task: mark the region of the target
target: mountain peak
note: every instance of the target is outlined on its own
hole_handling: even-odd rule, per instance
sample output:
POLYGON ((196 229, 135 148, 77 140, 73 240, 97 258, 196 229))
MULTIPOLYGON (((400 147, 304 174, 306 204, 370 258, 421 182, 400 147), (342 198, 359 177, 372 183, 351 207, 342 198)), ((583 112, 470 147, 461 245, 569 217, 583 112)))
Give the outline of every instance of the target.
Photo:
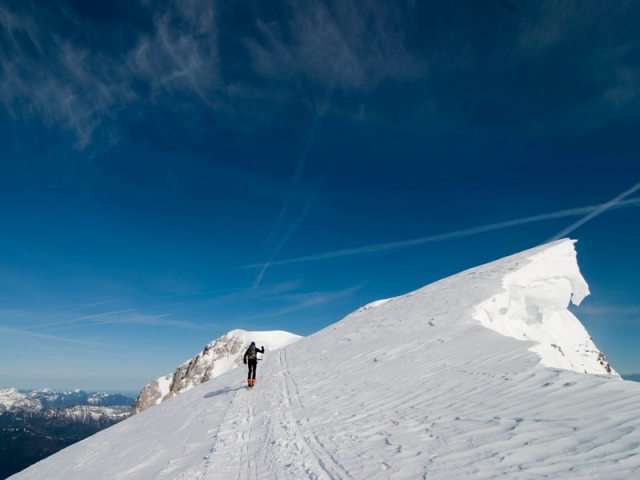
POLYGON ((227 372, 241 365, 244 352, 253 340, 259 345, 264 345, 267 350, 271 351, 282 347, 298 340, 303 337, 284 331, 258 331, 250 332, 239 329, 235 329, 206 345, 202 352, 178 366, 175 372, 156 379, 145 386, 137 398, 130 415, 134 415, 227 372))

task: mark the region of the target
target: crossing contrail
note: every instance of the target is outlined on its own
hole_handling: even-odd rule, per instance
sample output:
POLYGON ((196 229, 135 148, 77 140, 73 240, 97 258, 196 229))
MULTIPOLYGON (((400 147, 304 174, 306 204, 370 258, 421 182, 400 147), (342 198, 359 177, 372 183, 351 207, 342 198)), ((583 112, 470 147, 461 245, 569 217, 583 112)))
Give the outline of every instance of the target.
MULTIPOLYGON (((262 268, 266 265, 270 266, 286 264, 321 260, 383 251, 409 247, 426 243, 474 235, 531 223, 561 218, 588 214, 587 220, 583 219, 582 224, 595 216, 594 213, 599 214, 608 209, 614 209, 640 206, 640 198, 626 200, 620 200, 631 193, 630 190, 610 202, 600 205, 575 208, 503 222, 462 230, 408 240, 341 250, 323 253, 290 259, 270 262, 266 264, 255 264, 247 265, 242 268, 262 268)), ((640 184, 633 188, 640 189, 640 184)))
POLYGON ((548 240, 551 241, 564 237, 584 224, 608 210, 617 206, 627 197, 640 189, 640 183, 637 183, 632 187, 609 201, 599 206, 578 221, 563 230, 548 240))
POLYGON ((298 161, 287 196, 281 206, 276 220, 263 245, 267 245, 273 237, 278 229, 284 221, 284 220, 294 197, 294 190, 299 182, 307 162, 308 155, 315 139, 318 128, 319 120, 317 117, 313 124, 302 154, 298 161))
MULTIPOLYGON (((307 159, 312 145, 315 140, 319 124, 319 117, 316 117, 313 124, 302 154, 299 159, 288 195, 281 207, 276 221, 263 244, 267 244, 284 221, 294 195, 294 189, 299 182, 307 162, 307 159)), ((253 284, 253 287, 258 287, 272 262, 298 226, 307 214, 317 195, 318 194, 314 194, 307 203, 301 214, 286 232, 272 253, 268 261, 261 265, 261 269, 253 284)))
POLYGON ((253 287, 258 287, 268 268, 274 264, 273 260, 277 255, 288 240, 308 213, 313 203, 317 197, 317 193, 310 198, 310 199, 301 213, 295 221, 285 233, 281 240, 266 263, 260 265, 261 269, 254 282, 253 287))

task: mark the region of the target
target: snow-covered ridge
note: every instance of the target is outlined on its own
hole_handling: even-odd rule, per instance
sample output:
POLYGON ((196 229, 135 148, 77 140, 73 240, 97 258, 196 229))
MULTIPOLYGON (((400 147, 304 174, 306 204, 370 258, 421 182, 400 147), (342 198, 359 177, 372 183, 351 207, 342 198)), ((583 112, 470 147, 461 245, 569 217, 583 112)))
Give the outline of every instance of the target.
POLYGON ((369 303, 358 309, 354 312, 349 315, 356 315, 362 312, 373 309, 385 304, 386 303, 393 300, 393 296, 392 298, 377 300, 369 303))
POLYGON ((241 365, 243 355, 250 343, 254 341, 259 346, 264 346, 268 352, 285 346, 298 340, 303 337, 284 331, 260 331, 248 332, 240 329, 236 329, 213 341, 206 346, 203 351, 179 366, 174 373, 157 378, 145 386, 136 400, 131 412, 134 415, 220 375, 225 373, 241 365))
POLYGON ((15 404, 25 400, 26 396, 25 394, 21 393, 15 388, 7 388, 3 389, 0 389, 0 413, 13 407, 15 404))
POLYGON ((585 328, 573 314, 567 310, 570 301, 577 306, 590 292, 587 284, 579 271, 573 241, 560 241, 539 252, 532 254, 528 260, 514 267, 513 271, 505 275, 502 281, 503 290, 476 306, 474 315, 484 326, 507 336, 536 343, 529 348, 541 357, 541 363, 546 366, 594 374, 617 374, 611 367, 603 353, 598 350, 585 328))
MULTIPOLYGON (((486 327, 475 316, 485 301, 499 306, 483 309, 494 324, 524 321, 525 331, 551 329, 568 301, 564 279, 577 280, 571 261, 554 274, 546 263, 561 260, 573 251, 572 242, 560 241, 465 271, 371 308, 361 309, 320 331, 265 356, 259 368, 257 388, 247 393, 243 373, 230 371, 66 449, 18 474, 14 480, 84 480, 88 478, 178 480, 259 479, 419 479, 440 480, 556 478, 566 480, 640 478, 640 384, 609 375, 594 375, 542 365, 540 354, 529 349, 537 342, 519 340, 486 327)), ((572 286, 576 301, 585 290, 579 281, 572 286)))

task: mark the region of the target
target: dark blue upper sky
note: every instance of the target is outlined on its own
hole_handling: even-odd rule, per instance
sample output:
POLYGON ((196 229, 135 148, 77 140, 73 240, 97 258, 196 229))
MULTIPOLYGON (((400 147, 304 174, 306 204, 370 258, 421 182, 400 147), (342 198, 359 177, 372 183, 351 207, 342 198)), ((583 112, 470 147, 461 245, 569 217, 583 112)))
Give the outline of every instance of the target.
POLYGON ((234 328, 253 330, 282 329, 307 336, 370 301, 402 294, 457 272, 563 236, 577 237, 578 260, 592 293, 575 312, 620 373, 639 372, 640 305, 637 295, 640 266, 640 170, 637 141, 640 118, 640 4, 636 2, 494 0, 453 2, 354 0, 312 1, 50 1, 0 0, 0 365, 0 386, 117 389, 136 389, 195 354, 208 342, 234 328))

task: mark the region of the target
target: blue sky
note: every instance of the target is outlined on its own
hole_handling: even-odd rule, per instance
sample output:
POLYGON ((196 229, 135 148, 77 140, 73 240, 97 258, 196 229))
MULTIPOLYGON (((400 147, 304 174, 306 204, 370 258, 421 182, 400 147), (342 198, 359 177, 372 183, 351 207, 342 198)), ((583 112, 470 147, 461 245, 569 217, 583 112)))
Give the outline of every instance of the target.
POLYGON ((619 372, 639 373, 640 304, 637 295, 640 278, 640 167, 636 137, 640 121, 640 6, 637 2, 547 1, 430 2, 365 0, 303 1, 24 1, 0 1, 0 386, 136 390, 196 354, 210 341, 235 328, 251 330, 281 329, 308 336, 368 302, 408 292, 442 278, 565 235, 576 239, 581 269, 593 292, 575 312, 619 372))

